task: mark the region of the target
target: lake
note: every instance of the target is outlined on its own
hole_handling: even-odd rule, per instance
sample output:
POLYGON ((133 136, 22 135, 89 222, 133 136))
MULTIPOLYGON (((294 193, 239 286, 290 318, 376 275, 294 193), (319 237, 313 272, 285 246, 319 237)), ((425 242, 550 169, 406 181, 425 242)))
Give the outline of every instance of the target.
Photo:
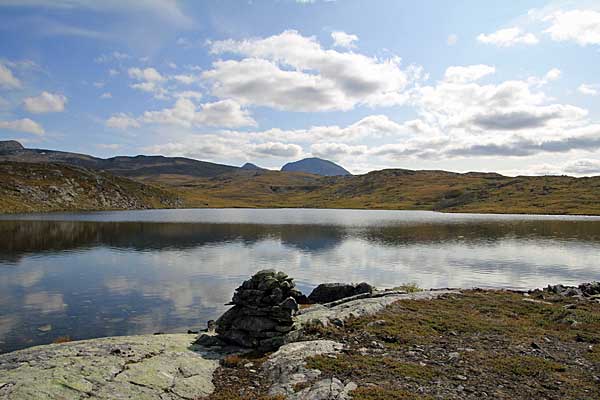
POLYGON ((10 215, 0 216, 0 352, 51 342, 61 336, 79 339, 107 336, 197 330, 222 313, 234 290, 242 281, 260 269, 272 268, 284 271, 295 278, 298 287, 306 293, 321 282, 368 282, 382 288, 413 282, 422 287, 493 287, 528 289, 558 283, 571 284, 600 279, 600 217, 590 217, 453 214, 413 211, 386 211, 287 209, 262 210, 242 209, 200 209, 10 215))

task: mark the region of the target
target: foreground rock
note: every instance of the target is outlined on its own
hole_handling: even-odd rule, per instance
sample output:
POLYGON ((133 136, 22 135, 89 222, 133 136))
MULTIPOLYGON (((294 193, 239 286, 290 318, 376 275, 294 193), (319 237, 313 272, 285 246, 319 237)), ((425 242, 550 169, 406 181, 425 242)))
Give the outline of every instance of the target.
POLYGON ((336 378, 318 379, 321 374, 319 370, 307 368, 306 363, 307 358, 319 355, 327 355, 332 356, 341 352, 344 346, 334 341, 328 340, 315 340, 288 344, 283 346, 264 363, 262 368, 264 375, 274 383, 268 393, 273 396, 281 395, 290 400, 317 400, 321 399, 340 400, 346 400, 351 398, 350 392, 358 387, 352 382, 344 383, 336 378), (307 386, 297 391, 298 387, 307 386), (308 381, 312 383, 307 385, 308 381))
POLYGON ((600 282, 591 282, 587 283, 583 283, 578 286, 553 285, 548 286, 542 290, 534 290, 529 293, 545 293, 557 295, 565 297, 574 297, 586 299, 600 299, 600 282))
POLYGON ((366 282, 363 282, 358 284, 338 283, 326 283, 318 285, 310 294, 308 297, 309 302, 320 304, 334 302, 334 301, 362 294, 373 293, 374 288, 366 282))
POLYGON ((193 399, 213 393, 212 375, 219 364, 219 355, 191 344, 196 336, 185 334, 149 335, 106 338, 42 346, 0 355, 0 398, 9 400, 74 399, 108 399, 173 400, 193 399))
MULTIPOLYGON (((274 350, 286 342, 286 335, 294 329, 294 314, 298 309, 296 298, 303 295, 294 288, 293 279, 288 277, 285 273, 272 270, 265 270, 257 273, 250 279, 237 288, 232 300, 233 307, 220 317, 216 322, 216 331, 220 340, 245 347, 257 349, 264 352, 274 350)), ((206 343, 206 338, 200 337, 199 343, 206 343)))

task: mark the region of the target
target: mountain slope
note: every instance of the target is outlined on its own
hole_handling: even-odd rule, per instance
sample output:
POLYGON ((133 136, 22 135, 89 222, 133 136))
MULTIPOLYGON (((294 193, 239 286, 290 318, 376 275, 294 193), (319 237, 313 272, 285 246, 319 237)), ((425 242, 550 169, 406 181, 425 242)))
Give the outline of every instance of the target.
POLYGON ((389 169, 357 176, 327 177, 297 173, 283 173, 271 170, 267 173, 225 174, 214 178, 190 180, 184 185, 171 186, 186 202, 189 207, 293 207, 326 208, 387 209, 426 210, 449 212, 491 213, 572 214, 587 214, 600 215, 600 177, 586 178, 576 178, 565 176, 523 177, 509 177, 487 173, 468 173, 464 174, 441 171, 420 171, 389 169))
POLYGON ((306 158, 298 161, 285 164, 280 170, 284 172, 300 172, 324 176, 339 176, 352 175, 342 167, 330 161, 318 158, 306 158))
POLYGON ((156 187, 106 173, 64 164, 0 162, 0 213, 29 212, 100 210, 120 210, 158 208, 175 208, 183 206, 181 200, 173 193, 156 187))
POLYGON ((197 177, 212 177, 224 173, 240 169, 236 167, 201 161, 180 157, 148 156, 141 155, 135 156, 121 156, 105 159, 95 157, 83 154, 41 149, 24 149, 17 141, 0 141, 0 161, 32 162, 37 163, 61 163, 107 171, 119 175, 131 177, 142 177, 166 174, 187 175, 197 177))

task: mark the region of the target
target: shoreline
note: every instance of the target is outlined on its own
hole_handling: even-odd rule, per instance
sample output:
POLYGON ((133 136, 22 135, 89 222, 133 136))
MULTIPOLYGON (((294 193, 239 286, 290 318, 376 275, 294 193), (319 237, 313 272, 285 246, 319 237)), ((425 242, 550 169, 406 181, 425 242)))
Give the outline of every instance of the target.
POLYGON ((313 397, 342 399, 425 398, 452 398, 456 395, 477 399, 483 389, 468 388, 469 384, 484 387, 488 395, 521 389, 521 384, 548 379, 566 379, 567 398, 593 399, 600 387, 583 384, 572 386, 567 378, 588 371, 600 374, 600 354, 596 355, 596 336, 600 344, 600 295, 573 298, 572 287, 557 285, 542 290, 524 291, 484 289, 458 290, 443 289, 415 292, 376 292, 376 296, 338 301, 329 305, 312 305, 300 311, 297 318, 304 332, 300 340, 284 345, 277 352, 261 356, 235 346, 209 347, 194 345, 196 334, 163 334, 111 337, 39 346, 0 355, 0 397, 8 399, 35 399, 43 392, 49 398, 79 399, 93 393, 97 399, 131 396, 142 399, 158 399, 161 394, 172 400, 203 398, 213 399, 276 398, 303 399, 326 388, 338 397, 313 397), (518 381, 493 389, 489 380, 473 381, 473 375, 513 374, 518 381), (464 371, 472 362, 485 363, 479 352, 492 352, 509 364, 464 371), (550 368, 530 376, 528 370, 522 371, 511 364, 514 357, 521 357, 534 368, 550 368), (582 352, 584 370, 559 356, 565 352, 582 352), (535 322, 552 310, 561 311, 562 318, 548 325, 535 322), (392 378, 388 387, 368 384, 376 375, 381 382, 392 378), (420 389, 424 390, 418 396, 430 395, 433 397, 394 397, 420 389), (433 370, 442 377, 443 383, 434 385, 429 379, 433 370), (578 322, 583 316, 584 311, 595 316, 588 322, 578 322), (388 374, 396 369, 404 378, 388 374), (518 316, 523 321, 516 325, 511 321, 518 316), (473 352, 459 349, 465 346, 474 347, 473 352), (514 338, 505 345, 503 335, 514 338), (436 357, 450 360, 439 363, 436 357), (567 362, 568 367, 553 366, 567 362), (570 397, 571 390, 580 397, 570 397), (439 345, 447 348, 440 353, 439 345))
POLYGON ((17 215, 29 215, 33 214, 48 215, 66 213, 83 213, 118 212, 145 211, 198 210, 287 210, 296 210, 300 209, 307 210, 339 210, 362 211, 407 211, 428 212, 454 215, 458 214, 487 216, 489 215, 508 216, 512 215, 516 216, 551 217, 600 217, 600 213, 596 214, 590 213, 551 213, 545 212, 536 213, 526 212, 517 212, 509 210, 505 212, 490 212, 459 210, 444 210, 405 208, 399 209, 393 208, 363 207, 365 208, 347 207, 303 207, 281 206, 272 205, 266 206, 226 206, 188 207, 188 206, 176 208, 165 207, 159 208, 136 208, 122 209, 118 208, 110 209, 68 209, 28 211, 29 212, 0 210, 0 220, 4 219, 9 220, 11 216, 17 215))

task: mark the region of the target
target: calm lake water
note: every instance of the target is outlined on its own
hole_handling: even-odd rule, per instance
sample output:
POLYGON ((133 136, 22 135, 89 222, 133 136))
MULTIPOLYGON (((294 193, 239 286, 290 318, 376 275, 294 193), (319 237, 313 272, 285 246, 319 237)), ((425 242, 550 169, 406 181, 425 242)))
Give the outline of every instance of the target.
POLYGON ((44 214, 0 216, 0 352, 51 342, 61 336, 82 339, 95 337, 162 332, 180 332, 204 327, 206 321, 221 314, 235 287, 257 270, 271 268, 284 271, 296 279, 299 288, 307 293, 320 282, 369 282, 379 287, 392 287, 401 283, 414 282, 423 287, 497 287, 527 289, 554 283, 572 284, 600 279, 600 218, 590 217, 442 214, 432 212, 282 209, 272 210, 221 209, 217 210, 165 210, 114 212, 44 214))

